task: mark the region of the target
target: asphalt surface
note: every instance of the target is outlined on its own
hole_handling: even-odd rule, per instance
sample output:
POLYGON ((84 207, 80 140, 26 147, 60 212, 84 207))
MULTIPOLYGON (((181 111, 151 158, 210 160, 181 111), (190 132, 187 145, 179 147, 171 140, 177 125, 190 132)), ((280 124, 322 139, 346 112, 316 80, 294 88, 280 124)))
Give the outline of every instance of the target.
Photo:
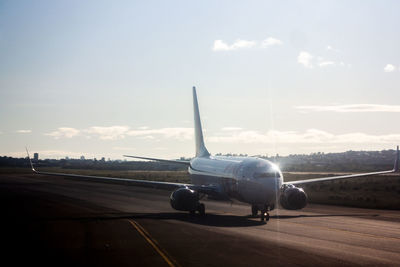
POLYGON ((1 223, 0 227, 1 257, 3 264, 9 262, 14 266, 30 265, 75 266, 258 266, 311 266, 400 265, 400 211, 362 209, 320 205, 311 205, 300 211, 279 210, 271 212, 271 219, 267 224, 249 216, 251 207, 242 204, 210 201, 205 201, 206 217, 192 216, 183 212, 174 211, 169 204, 169 192, 146 188, 71 180, 66 178, 36 175, 1 174, 0 179, 0 191, 1 223))

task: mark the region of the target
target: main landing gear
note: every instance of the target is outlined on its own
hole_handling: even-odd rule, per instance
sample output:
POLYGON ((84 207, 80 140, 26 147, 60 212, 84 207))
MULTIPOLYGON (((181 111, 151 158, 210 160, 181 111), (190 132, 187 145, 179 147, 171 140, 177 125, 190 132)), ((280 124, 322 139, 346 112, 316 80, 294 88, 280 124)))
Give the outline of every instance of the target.
POLYGON ((261 212, 260 216, 260 220, 263 221, 269 221, 270 217, 269 213, 268 211, 270 210, 268 206, 265 205, 262 209, 258 209, 260 208, 256 205, 252 205, 252 217, 257 217, 259 211, 261 212))
POLYGON ((197 210, 193 210, 190 211, 190 214, 193 215, 194 215, 196 211, 199 211, 198 212, 200 216, 204 216, 205 214, 205 205, 203 203, 199 203, 197 206, 197 210))
POLYGON ((198 211, 200 216, 204 216, 205 214, 205 205, 202 203, 200 203, 198 207, 198 211))

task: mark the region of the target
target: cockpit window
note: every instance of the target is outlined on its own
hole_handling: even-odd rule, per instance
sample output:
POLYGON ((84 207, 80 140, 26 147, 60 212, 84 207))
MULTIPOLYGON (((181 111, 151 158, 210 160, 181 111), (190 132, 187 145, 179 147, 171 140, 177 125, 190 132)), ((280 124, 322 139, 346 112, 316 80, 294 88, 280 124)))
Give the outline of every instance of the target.
POLYGON ((276 178, 280 177, 279 169, 274 165, 268 164, 265 162, 261 161, 256 164, 255 169, 253 176, 255 178, 260 178, 258 179, 265 178, 276 178))
POLYGON ((264 160, 258 159, 256 160, 252 160, 244 163, 240 168, 240 173, 241 177, 245 178, 266 179, 271 179, 283 177, 280 171, 278 166, 271 162, 264 160))
POLYGON ((279 177, 279 173, 277 172, 263 172, 259 173, 257 172, 253 174, 254 178, 275 178, 279 177))

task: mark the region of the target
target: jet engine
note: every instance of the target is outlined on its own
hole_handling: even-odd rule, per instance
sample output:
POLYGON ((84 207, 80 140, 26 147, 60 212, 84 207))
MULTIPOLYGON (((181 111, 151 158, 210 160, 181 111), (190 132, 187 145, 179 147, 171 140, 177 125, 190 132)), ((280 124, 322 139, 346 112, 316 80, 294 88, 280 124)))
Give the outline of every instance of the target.
POLYGON ((285 185, 281 190, 280 199, 280 203, 283 208, 290 210, 296 210, 304 208, 307 204, 307 196, 303 189, 301 188, 296 187, 293 185, 285 185))
POLYGON ((186 211, 196 211, 198 208, 200 203, 199 202, 199 194, 195 191, 186 187, 184 188, 180 188, 171 193, 170 197, 170 201, 171 207, 175 209, 175 210, 186 211))

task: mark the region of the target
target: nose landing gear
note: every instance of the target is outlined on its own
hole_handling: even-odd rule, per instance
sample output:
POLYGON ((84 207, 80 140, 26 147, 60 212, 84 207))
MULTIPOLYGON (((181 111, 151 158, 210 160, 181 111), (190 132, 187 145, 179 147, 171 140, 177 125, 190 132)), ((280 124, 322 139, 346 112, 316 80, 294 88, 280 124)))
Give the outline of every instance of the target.
POLYGON ((269 213, 267 212, 262 212, 260 218, 261 221, 265 221, 263 220, 268 221, 269 221, 270 217, 269 213))
POLYGON ((258 213, 258 211, 261 211, 260 218, 261 221, 269 221, 270 217, 269 212, 267 212, 271 210, 270 206, 264 205, 260 210, 258 205, 252 205, 252 217, 257 217, 258 213))

